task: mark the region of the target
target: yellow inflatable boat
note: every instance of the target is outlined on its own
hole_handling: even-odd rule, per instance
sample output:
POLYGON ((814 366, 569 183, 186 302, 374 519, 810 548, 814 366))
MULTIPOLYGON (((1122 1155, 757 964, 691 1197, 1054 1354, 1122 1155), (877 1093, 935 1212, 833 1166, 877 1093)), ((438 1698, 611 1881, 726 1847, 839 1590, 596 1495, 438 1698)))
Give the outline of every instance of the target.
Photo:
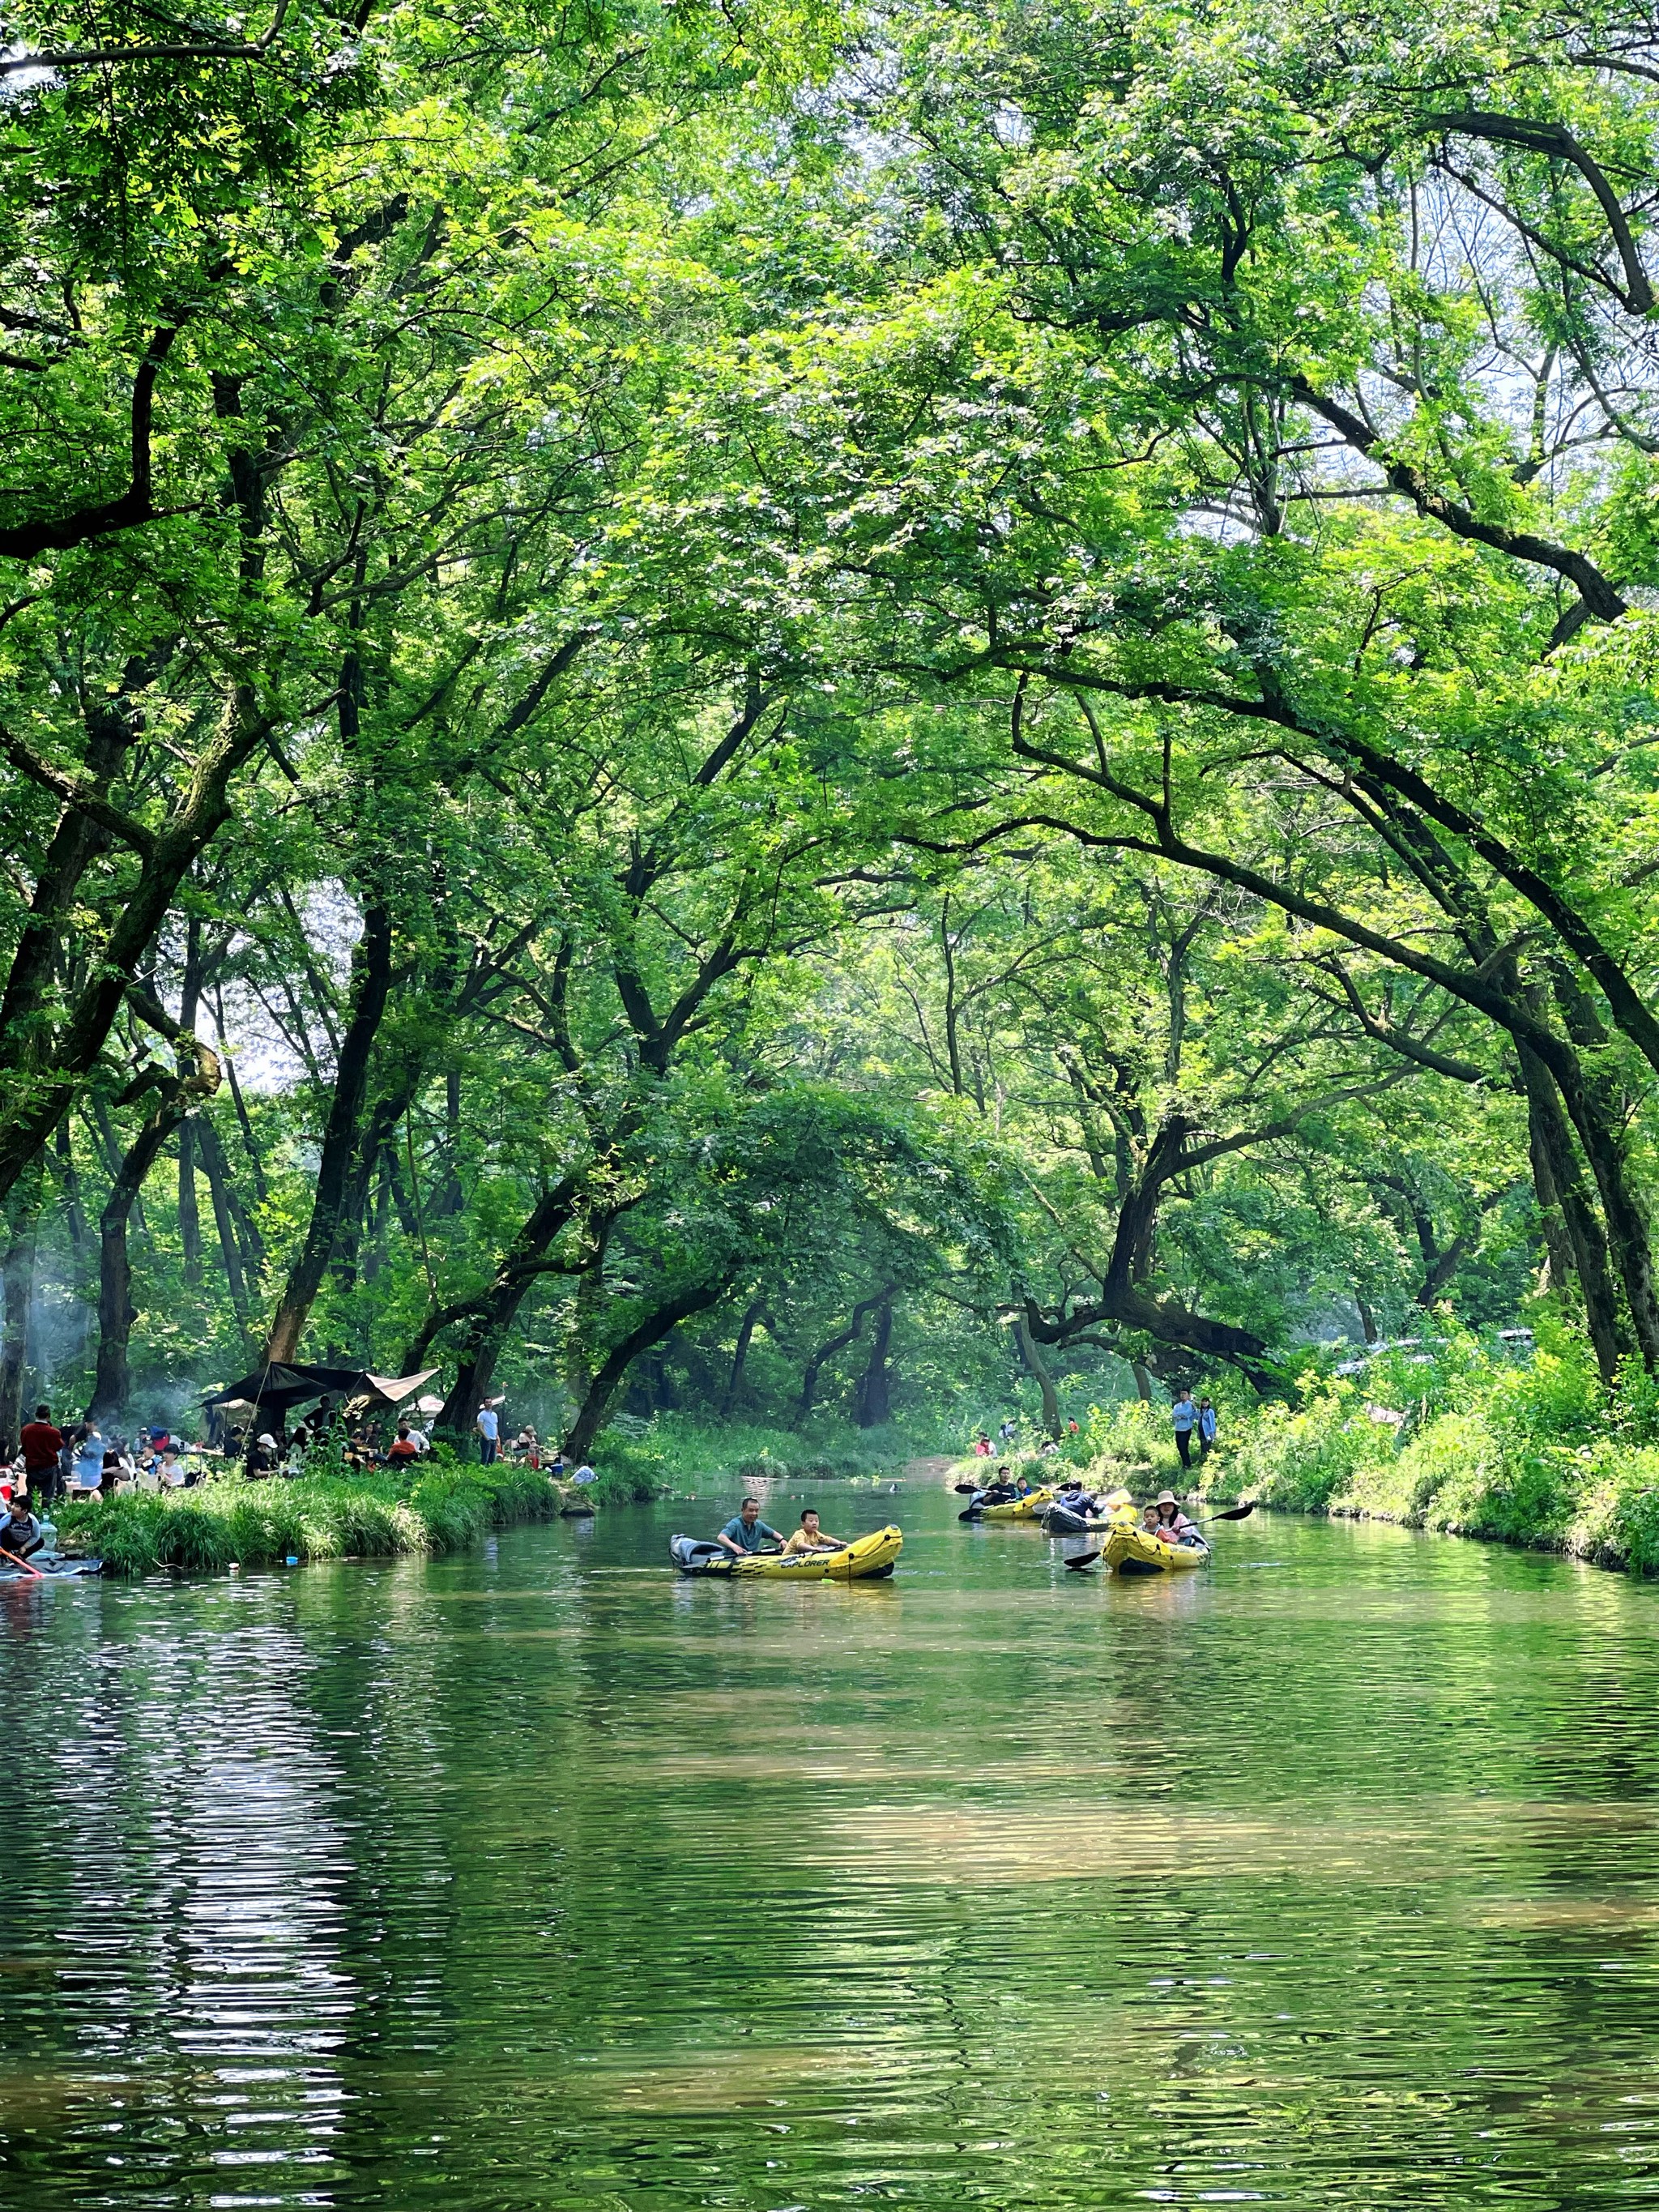
POLYGON ((1114 1528, 1103 1547, 1105 1565, 1122 1575, 1139 1575, 1193 1569, 1206 1564, 1211 1556, 1207 1547, 1200 1542, 1188 1545, 1168 1543, 1139 1527, 1121 1525, 1114 1528))
POLYGON ((678 1535, 671 1540, 671 1558, 680 1573, 730 1578, 757 1578, 793 1582, 850 1581, 890 1577, 902 1547, 902 1530, 891 1523, 839 1550, 786 1557, 780 1553, 756 1553, 738 1559, 719 1545, 678 1535))
POLYGON ((1036 1520, 1052 1502, 1055 1493, 1050 1486, 1033 1490, 1025 1495, 1003 1504, 988 1505, 976 1510, 976 1517, 989 1521, 1036 1520))

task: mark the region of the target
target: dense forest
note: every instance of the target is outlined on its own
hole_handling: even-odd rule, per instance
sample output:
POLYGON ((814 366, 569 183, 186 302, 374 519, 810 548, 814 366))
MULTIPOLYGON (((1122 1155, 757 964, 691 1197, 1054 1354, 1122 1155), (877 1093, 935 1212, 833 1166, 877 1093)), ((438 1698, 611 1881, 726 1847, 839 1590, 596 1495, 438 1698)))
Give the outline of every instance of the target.
POLYGON ((448 1431, 504 1389, 586 1451, 617 1413, 979 1422, 1020 1389, 1042 1413, 1198 1379, 1243 1402, 1290 1391, 1301 1346, 1538 1325, 1615 1394, 1659 1373, 1653 1095, 1659 1060, 1659 397, 1651 259, 1659 21, 1596 3, 1329 9, 1292 0, 572 5, 259 0, 250 14, 88 0, 15 10, 0 75, 0 769, 8 832, 0 911, 0 1190, 6 1224, 0 1436, 38 1389, 118 1418, 290 1356, 442 1373, 448 1431))

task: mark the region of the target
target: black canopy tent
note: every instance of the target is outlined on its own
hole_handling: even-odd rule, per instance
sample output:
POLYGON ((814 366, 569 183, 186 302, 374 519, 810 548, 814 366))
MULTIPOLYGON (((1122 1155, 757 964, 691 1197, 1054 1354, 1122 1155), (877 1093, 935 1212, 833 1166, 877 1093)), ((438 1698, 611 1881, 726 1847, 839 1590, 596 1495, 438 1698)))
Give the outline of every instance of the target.
POLYGON ((327 1395, 339 1399, 342 1410, 351 1414, 373 1407, 391 1408, 414 1395, 438 1370, 431 1369, 404 1377, 380 1376, 362 1369, 276 1362, 204 1397, 204 1410, 222 1415, 233 1408, 246 1408, 255 1414, 281 1419, 294 1409, 327 1395))

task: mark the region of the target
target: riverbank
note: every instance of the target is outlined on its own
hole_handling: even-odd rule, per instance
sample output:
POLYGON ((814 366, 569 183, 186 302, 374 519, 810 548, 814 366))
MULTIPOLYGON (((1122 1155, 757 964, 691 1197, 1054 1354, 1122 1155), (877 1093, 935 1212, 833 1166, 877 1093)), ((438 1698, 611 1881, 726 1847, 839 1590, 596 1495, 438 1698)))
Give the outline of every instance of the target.
MULTIPOLYGON (((1180 1469, 1164 1408, 1121 1407, 1092 1414, 1079 1437, 1066 1439, 1058 1459, 1012 1455, 1031 1481, 1049 1480, 1064 1467, 1098 1492, 1121 1484, 1139 1496, 1166 1485, 1218 1505, 1249 1498, 1275 1509, 1334 1518, 1373 1519, 1408 1528, 1566 1555, 1619 1572, 1659 1574, 1659 1389, 1638 1369, 1608 1391, 1576 1340, 1564 1332, 1516 1361, 1497 1361, 1469 1339, 1449 1335, 1367 1360, 1359 1374, 1306 1373, 1291 1403, 1227 1407, 1224 1448, 1190 1476, 1180 1469)), ((957 1481, 985 1474, 987 1461, 966 1459, 951 1470, 957 1481)))
POLYGON ((202 1573, 267 1566, 286 1561, 451 1553, 475 1542, 493 1529, 557 1517, 567 1497, 544 1474, 507 1464, 488 1468, 453 1463, 428 1466, 411 1479, 392 1474, 325 1475, 293 1480, 222 1479, 162 1496, 130 1495, 104 1504, 64 1506, 57 1516, 61 1545, 103 1558, 107 1574, 131 1577, 167 1568, 202 1573))
POLYGON ((1378 1425, 1358 1394, 1324 1391, 1303 1408, 1264 1407, 1218 1473, 1215 1489, 1279 1509, 1340 1518, 1370 1519, 1429 1532, 1567 1555, 1607 1569, 1645 1576, 1659 1573, 1659 1450, 1611 1432, 1589 1443, 1510 1436, 1486 1407, 1457 1408, 1431 1418, 1402 1443, 1376 1436, 1378 1425))

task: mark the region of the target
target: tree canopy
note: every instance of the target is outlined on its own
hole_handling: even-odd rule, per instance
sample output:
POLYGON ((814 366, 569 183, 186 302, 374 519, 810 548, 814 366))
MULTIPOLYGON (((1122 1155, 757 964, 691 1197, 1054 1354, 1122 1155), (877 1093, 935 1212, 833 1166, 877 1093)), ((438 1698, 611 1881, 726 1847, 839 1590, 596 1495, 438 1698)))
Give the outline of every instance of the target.
POLYGON ((619 1407, 979 1411, 1022 1373, 1053 1422, 1059 1375, 1099 1393, 1204 1376, 1272 1393, 1310 1340, 1410 1334, 1443 1304, 1479 1329, 1549 1306, 1601 1366, 1659 1369, 1654 1202, 1659 419, 1651 268, 1659 27, 1630 9, 1058 0, 1052 5, 480 7, 464 23, 421 4, 139 11, 94 5, 15 15, 0 83, 0 776, 11 832, 0 910, 0 1194, 8 1214, 0 1434, 34 1375, 113 1411, 152 1383, 299 1355, 444 1370, 450 1429, 495 1385, 532 1389, 584 1450, 619 1407))

